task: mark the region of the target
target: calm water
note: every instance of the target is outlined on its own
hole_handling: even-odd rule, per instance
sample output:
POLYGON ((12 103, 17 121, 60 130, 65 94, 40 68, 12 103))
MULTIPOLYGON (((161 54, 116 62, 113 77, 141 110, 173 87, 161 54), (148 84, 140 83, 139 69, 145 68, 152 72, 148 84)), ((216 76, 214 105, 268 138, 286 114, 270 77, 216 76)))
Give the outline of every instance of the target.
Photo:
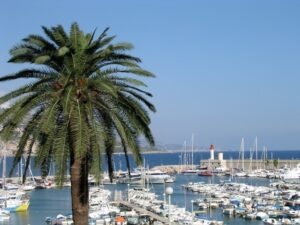
MULTIPOLYGON (((163 153, 143 154, 144 163, 147 167, 151 168, 158 165, 173 165, 180 164, 185 161, 188 161, 191 165, 191 153, 187 153, 187 156, 183 153, 177 152, 179 153, 163 153)), ((300 150, 296 150, 292 151, 268 151, 268 159, 300 159, 300 150)), ((113 158, 114 162, 115 170, 126 170, 126 165, 124 157, 124 154, 115 154, 113 158)), ((210 156, 209 150, 205 152, 194 152, 193 157, 194 164, 200 165, 200 161, 204 159, 208 159, 210 156)), ((233 159, 238 159, 239 155, 239 151, 224 151, 223 154, 223 158, 228 160, 233 159)), ((7 177, 11 167, 13 159, 12 157, 7 157, 7 177)), ((33 175, 39 175, 40 173, 39 169, 31 165, 31 168, 33 175)), ((129 155, 129 157, 131 168, 136 166, 133 159, 132 155, 129 155)), ((105 157, 103 157, 102 161, 103 170, 106 170, 106 166, 105 157)), ((16 168, 13 173, 14 176, 18 176, 20 168, 16 168)), ((250 153, 249 151, 245 151, 245 159, 249 159, 250 153)), ((0 174, 2 174, 2 160, 0 160, 0 174)), ((53 174, 55 169, 51 166, 50 171, 51 175, 53 174)), ((262 154, 260 151, 258 154, 258 159, 261 159, 262 154)), ((215 152, 215 157, 217 157, 217 152, 215 152)), ((252 157, 255 158, 255 155, 252 157)))
MULTIPOLYGON (((71 207, 70 188, 64 188, 62 189, 36 190, 31 193, 31 204, 27 213, 12 213, 12 216, 9 222, 0 224, 7 225, 9 224, 14 225, 25 225, 29 224, 34 225, 44 224, 45 218, 48 216, 55 216, 60 213, 67 214, 71 212, 71 207)), ((226 177, 212 177, 214 178, 201 177, 194 175, 178 175, 175 183, 171 184, 174 190, 171 200, 172 204, 175 204, 181 207, 185 207, 187 210, 191 211, 192 206, 191 201, 201 197, 198 193, 189 192, 182 188, 182 184, 186 184, 189 182, 197 182, 201 181, 208 182, 219 182, 219 179, 223 179, 226 177)), ((236 225, 240 223, 248 223, 250 222, 240 218, 231 218, 222 215, 221 210, 217 209, 218 210, 212 210, 208 213, 202 215, 202 217, 220 220, 224 220, 226 224, 236 225)), ((269 181, 265 179, 258 179, 240 178, 237 182, 242 182, 254 185, 268 185, 269 181)), ((105 188, 109 189, 114 193, 116 191, 123 191, 126 196, 127 184, 119 184, 117 185, 106 185, 105 188)), ((162 201, 165 188, 163 184, 151 185, 150 187, 159 197, 162 201)), ((262 224, 261 221, 254 221, 250 224, 257 225, 262 224)), ((193 210, 197 210, 195 206, 193 210)))
MULTIPOLYGON (((44 224, 44 221, 47 216, 55 216, 60 213, 67 214, 71 212, 71 207, 70 188, 64 188, 62 189, 36 190, 31 193, 31 204, 27 213, 12 213, 12 216, 9 222, 0 222, 0 224, 23 225, 40 225, 44 224)), ((226 177, 215 177, 211 178, 207 177, 201 177, 194 175, 177 175, 176 182, 172 184, 174 191, 171 199, 172 203, 191 211, 191 200, 201 197, 198 193, 186 192, 182 187, 183 184, 187 184, 189 182, 196 182, 200 181, 218 183, 220 179, 226 179, 226 177)), ((164 164, 178 164, 180 159, 181 153, 169 153, 164 154, 160 153, 161 154, 144 154, 145 163, 151 167, 164 164)), ((225 221, 225 224, 229 224, 236 225, 241 223, 246 224, 250 223, 254 225, 259 225, 263 223, 260 221, 249 221, 239 218, 230 218, 222 215, 221 210, 211 210, 210 214, 203 214, 203 217, 211 218, 225 221)), ((300 151, 273 151, 273 157, 276 158, 287 159, 300 158, 300 151)), ((240 178, 236 181, 256 185, 268 185, 270 180, 258 178, 255 179, 251 178, 240 178)), ((105 187, 113 191, 123 191, 125 194, 128 186, 119 184, 117 185, 107 185, 105 187)), ((158 195, 160 199, 163 199, 164 185, 154 185, 150 188, 158 195)), ((116 169, 119 169, 119 166, 124 169, 125 165, 124 160, 122 155, 115 155, 116 169)), ((198 162, 202 159, 205 159, 209 157, 209 153, 198 152, 194 154, 194 162, 198 162)), ((224 158, 238 158, 238 152, 224 152, 224 158)), ((8 167, 10 164, 10 160, 8 160, 8 167)), ((39 171, 34 170, 34 173, 39 171)))

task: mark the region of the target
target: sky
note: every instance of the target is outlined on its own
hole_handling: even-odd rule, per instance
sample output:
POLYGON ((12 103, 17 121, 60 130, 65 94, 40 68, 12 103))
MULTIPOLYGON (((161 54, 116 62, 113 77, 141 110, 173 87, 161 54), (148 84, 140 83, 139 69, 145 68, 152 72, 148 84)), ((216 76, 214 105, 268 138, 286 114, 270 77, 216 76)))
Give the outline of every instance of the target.
MULTIPOLYGON (((83 1, 71 0, 15 1, 2 1, 0 9, 0 76, 18 71, 22 66, 7 63, 10 49, 29 34, 42 34, 41 26, 55 26, 61 23, 68 31, 72 22, 78 22, 82 30, 90 32, 97 28, 98 34, 108 26, 110 35, 117 35, 116 42, 131 42, 136 48, 130 53, 139 57, 143 60, 142 66, 156 75, 156 79, 147 79, 148 89, 155 96, 150 100, 157 106, 157 112, 151 115, 152 120, 151 127, 158 145, 176 144, 182 146, 185 140, 190 146, 192 133, 194 135, 195 145, 207 149, 212 142, 218 149, 239 149, 241 138, 245 137, 245 149, 249 149, 257 135, 259 148, 265 147, 274 150, 300 150, 300 28, 300 1, 295 0, 285 1, 272 0, 218 1, 210 0, 204 1, 196 0, 184 1, 180 0, 164 1, 159 0, 145 1, 138 0, 120 1, 83 1)), ((0 83, 0 93, 6 93, 20 86, 22 82, 0 83)))

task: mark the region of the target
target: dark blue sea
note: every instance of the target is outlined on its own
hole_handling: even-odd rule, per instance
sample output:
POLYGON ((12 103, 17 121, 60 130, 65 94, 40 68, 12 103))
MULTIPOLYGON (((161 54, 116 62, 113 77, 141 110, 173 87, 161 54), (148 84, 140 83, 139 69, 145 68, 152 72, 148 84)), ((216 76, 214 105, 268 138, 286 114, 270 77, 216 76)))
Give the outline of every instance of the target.
MULTIPOLYGON (((207 159, 211 156, 210 155, 209 151, 198 151, 193 153, 193 157, 192 158, 191 152, 183 153, 185 152, 159 153, 148 153, 142 154, 144 166, 151 168, 155 166, 162 165, 178 165, 186 163, 191 164, 191 159, 193 158, 193 163, 195 165, 200 165, 200 161, 207 159)), ((277 151, 268 151, 267 156, 268 159, 300 159, 300 150, 289 150, 281 151, 275 150, 277 151)), ((115 170, 125 170, 127 169, 123 153, 115 153, 113 158, 115 170)), ((239 151, 224 151, 223 154, 223 158, 228 160, 233 159, 239 159, 239 151)), ((33 175, 37 176, 40 175, 39 169, 34 166, 34 159, 33 159, 30 167, 33 175)), ((12 157, 7 157, 7 166, 6 177, 9 174, 13 159, 12 157)), ((133 155, 129 155, 130 167, 135 169, 136 165, 132 156, 133 155)), ((19 166, 13 171, 12 176, 18 176, 21 170, 19 166)), ((106 159, 103 154, 102 161, 102 167, 104 172, 106 169, 106 159)), ((250 158, 250 152, 245 150, 244 156, 245 160, 250 158)), ((53 175, 55 168, 50 166, 50 175, 53 175)), ((2 159, 0 162, 0 174, 2 174, 2 159)), ((262 160, 262 154, 260 151, 257 158, 262 160)), ((215 152, 215 157, 217 156, 218 152, 215 152)), ((255 155, 252 155, 253 159, 255 159, 255 155)), ((27 175, 30 175, 29 171, 27 175)))
MULTIPOLYGON (((55 216, 60 213, 65 214, 69 214, 71 211, 71 205, 70 188, 65 188, 61 189, 51 189, 35 190, 31 192, 31 203, 28 211, 21 213, 12 213, 10 221, 6 222, 0 222, 0 224, 11 225, 40 225, 45 224, 45 218, 48 216, 55 216)), ((213 183, 218 183, 220 179, 227 179, 224 177, 200 177, 196 175, 177 175, 175 183, 171 184, 174 190, 171 201, 175 204, 181 207, 185 207, 187 210, 191 210, 191 201, 200 197, 198 193, 187 192, 181 186, 190 182, 197 182, 201 181, 213 183)), ((145 165, 149 166, 149 168, 159 165, 169 165, 180 164, 183 157, 182 153, 148 153, 143 155, 145 165)), ((224 220, 225 224, 237 225, 242 223, 245 224, 262 225, 262 221, 249 221, 239 218, 230 218, 222 215, 221 211, 217 209, 218 210, 212 210, 208 213, 203 215, 203 217, 220 220, 224 220)), ((268 158, 279 159, 300 159, 300 151, 274 151, 269 153, 268 158)), ((261 178, 239 178, 238 182, 242 182, 254 185, 269 185, 269 180, 261 178)), ((124 156, 123 154, 114 154, 115 169, 117 170, 126 168, 124 156)), ((193 158, 195 165, 200 164, 200 160, 209 158, 209 152, 194 152, 193 158)), ((116 191, 123 191, 125 194, 128 186, 123 184, 116 185, 106 185, 105 187, 109 189, 114 193, 116 191)), ((158 195, 160 199, 163 199, 164 185, 153 185, 149 187, 158 195)), ((235 152, 224 152, 224 159, 237 159, 239 156, 239 152, 235 152)), ((33 175, 39 175, 39 169, 32 167, 33 175)), ((8 157, 7 164, 8 171, 12 163, 12 159, 8 157)), ((130 155, 130 160, 132 167, 136 167, 131 156, 130 155)), ((245 153, 245 158, 249 157, 249 153, 245 153)), ((14 170, 14 174, 18 175, 18 170, 14 170)), ((2 173, 1 168, 0 173, 2 173)))
MULTIPOLYGON (((190 164, 192 164, 191 161, 192 155, 191 157, 191 152, 183 153, 185 152, 178 152, 174 153, 163 153, 143 154, 144 163, 147 167, 151 168, 158 165, 174 165, 178 164, 178 165, 182 164, 186 160, 190 164)), ((266 159, 300 159, 300 150, 288 150, 284 151, 268 151, 266 159)), ((193 153, 193 164, 196 165, 200 165, 200 161, 203 160, 209 159, 210 155, 210 151, 198 151, 193 153)), ((114 160, 116 169, 120 169, 125 170, 126 166, 123 154, 115 154, 114 160)), ((233 159, 239 159, 239 151, 224 151, 223 154, 223 158, 228 160, 233 159)), ((244 159, 250 159, 250 151, 244 151, 244 159)), ((258 160, 263 158, 262 152, 258 152, 257 156, 258 160)), ((131 156, 130 157, 131 165, 136 166, 131 156)), ((252 153, 252 158, 255 159, 256 155, 252 153)), ((215 152, 215 157, 217 156, 218 152, 215 152)))

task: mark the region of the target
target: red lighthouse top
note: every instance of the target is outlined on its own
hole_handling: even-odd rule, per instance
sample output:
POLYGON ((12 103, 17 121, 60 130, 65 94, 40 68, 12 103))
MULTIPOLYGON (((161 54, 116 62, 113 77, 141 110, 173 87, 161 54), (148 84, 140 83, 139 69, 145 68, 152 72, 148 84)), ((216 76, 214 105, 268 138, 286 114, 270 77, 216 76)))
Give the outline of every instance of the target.
POLYGON ((211 144, 210 147, 210 151, 214 150, 215 148, 213 144, 211 144))

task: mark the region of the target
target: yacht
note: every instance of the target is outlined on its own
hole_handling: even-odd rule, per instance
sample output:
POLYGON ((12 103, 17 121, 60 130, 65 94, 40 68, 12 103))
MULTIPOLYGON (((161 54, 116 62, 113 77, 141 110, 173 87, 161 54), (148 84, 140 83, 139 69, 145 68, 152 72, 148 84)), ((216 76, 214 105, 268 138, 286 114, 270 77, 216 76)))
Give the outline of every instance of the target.
POLYGON ((144 170, 143 168, 139 168, 132 172, 129 178, 128 174, 124 174, 123 176, 120 175, 117 182, 122 183, 138 184, 147 183, 156 184, 171 183, 175 181, 175 178, 160 170, 144 170))
POLYGON ((197 169, 185 169, 187 170, 183 170, 181 173, 185 175, 193 175, 198 173, 200 171, 197 169))
POLYGON ((198 176, 212 176, 213 174, 211 170, 201 170, 200 172, 199 170, 198 176))
POLYGON ((300 184, 300 162, 296 167, 287 171, 283 174, 282 175, 281 177, 284 182, 289 183, 295 183, 300 184))
MULTIPOLYGON (((162 170, 150 170, 145 172, 145 178, 146 182, 154 184, 162 184, 166 182, 167 181, 171 181, 171 180, 171 176, 166 173, 161 171, 162 170)), ((175 181, 173 180, 172 180, 173 183, 175 181)))
POLYGON ((129 172, 125 172, 123 173, 119 173, 117 178, 117 182, 119 183, 132 184, 142 184, 142 176, 140 172, 131 172, 130 177, 128 173, 129 172))

